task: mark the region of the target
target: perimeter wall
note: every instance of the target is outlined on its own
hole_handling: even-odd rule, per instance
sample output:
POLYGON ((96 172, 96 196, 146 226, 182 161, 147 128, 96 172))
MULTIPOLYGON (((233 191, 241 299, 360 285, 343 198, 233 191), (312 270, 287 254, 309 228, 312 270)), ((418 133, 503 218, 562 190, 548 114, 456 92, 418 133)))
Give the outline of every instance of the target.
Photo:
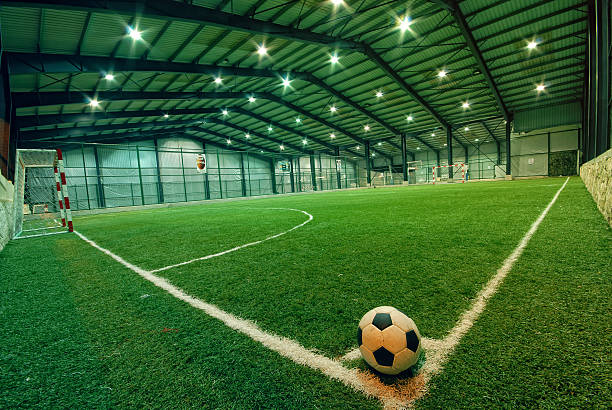
POLYGON ((599 209, 612 227, 612 150, 609 150, 598 157, 584 164, 580 168, 580 175, 587 188, 591 194, 599 209))

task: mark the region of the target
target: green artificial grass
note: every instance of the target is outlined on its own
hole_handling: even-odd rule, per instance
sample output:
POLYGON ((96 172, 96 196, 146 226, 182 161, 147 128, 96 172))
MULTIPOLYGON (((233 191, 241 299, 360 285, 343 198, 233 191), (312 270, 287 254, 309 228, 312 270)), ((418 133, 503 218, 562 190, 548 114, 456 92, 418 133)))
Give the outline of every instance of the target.
MULTIPOLYGON (((355 334, 360 316, 377 305, 394 305, 412 317, 425 337, 442 338, 486 281, 492 276, 565 180, 553 178, 538 180, 374 189, 279 197, 75 217, 75 229, 134 264, 149 270, 218 252, 286 230, 306 220, 302 213, 268 208, 298 208, 313 214, 314 221, 284 236, 216 258, 157 273, 190 294, 238 316, 255 321, 263 330, 291 338, 332 358, 356 347, 355 334)), ((12 241, 0 255, 3 332, 12 335, 1 341, 2 389, 1 406, 32 405, 44 397, 48 406, 135 407, 376 407, 380 404, 312 370, 297 365, 176 299, 71 234, 12 241), (39 384, 27 385, 22 376, 28 368, 39 384), (67 378, 73 371, 85 376, 67 378)), ((530 405, 531 396, 517 394, 533 384, 547 405, 585 402, 555 400, 566 391, 553 384, 538 385, 545 373, 536 372, 524 380, 491 363, 497 352, 510 367, 540 363, 558 370, 557 353, 542 348, 540 342, 558 347, 573 330, 571 350, 579 360, 571 369, 593 379, 611 369, 600 350, 609 324, 610 303, 602 296, 609 292, 610 233, 579 179, 572 180, 479 322, 451 358, 447 371, 435 380, 436 390, 420 404, 429 407, 530 405), (558 297, 573 312, 579 310, 579 328, 558 326, 573 321, 560 310, 545 308, 558 297), (529 328, 538 324, 548 331, 547 338, 533 338, 529 328), (468 392, 478 386, 493 399, 478 401, 468 392), (494 378, 476 371, 479 365, 497 373, 494 378), (585 339, 594 341, 577 352, 576 344, 585 339), (540 274, 544 270, 563 273, 562 278, 540 274), (577 282, 588 284, 581 292, 574 289, 577 282), (465 401, 454 402, 463 387, 465 401), (519 335, 507 338, 508 326, 519 335), (529 303, 542 297, 543 306, 529 303), (507 390, 499 389, 496 383, 504 381, 507 390), (476 348, 466 348, 476 336, 476 348), (515 309, 521 320, 509 317, 515 309), (531 354, 537 361, 523 360, 531 354)), ((578 398, 599 394, 610 399, 609 382, 607 391, 596 382, 573 390, 578 398)))

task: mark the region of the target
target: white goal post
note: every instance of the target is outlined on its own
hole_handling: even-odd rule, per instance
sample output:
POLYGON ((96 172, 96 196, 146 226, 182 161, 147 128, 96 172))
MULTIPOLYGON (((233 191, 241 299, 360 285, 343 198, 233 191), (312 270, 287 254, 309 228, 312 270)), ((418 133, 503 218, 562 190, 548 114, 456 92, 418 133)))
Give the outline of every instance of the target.
POLYGON ((18 149, 16 156, 14 212, 14 227, 15 239, 63 233, 73 231, 73 226, 63 158, 61 150, 37 149, 18 149))
POLYGON ((440 165, 432 167, 433 184, 440 183, 449 183, 454 182, 461 183, 465 183, 466 181, 467 166, 463 163, 455 163, 457 164, 444 165, 440 165), (452 173, 452 179, 450 176, 447 169, 448 167, 452 173), (437 174, 437 170, 442 170, 439 177, 437 174))

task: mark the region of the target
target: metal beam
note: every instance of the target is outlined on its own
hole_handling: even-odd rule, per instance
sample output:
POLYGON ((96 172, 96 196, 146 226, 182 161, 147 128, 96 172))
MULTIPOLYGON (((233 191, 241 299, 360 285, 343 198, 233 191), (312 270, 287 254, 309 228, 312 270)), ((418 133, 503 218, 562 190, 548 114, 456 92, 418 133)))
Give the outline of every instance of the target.
MULTIPOLYGON (((263 146, 248 141, 238 140, 237 143, 252 148, 256 149, 260 151, 264 151, 264 153, 275 154, 276 156, 277 152, 263 146)), ((199 127, 198 129, 187 129, 186 132, 195 132, 207 134, 225 140, 227 139, 227 135, 224 135, 216 131, 199 127)), ((226 143, 225 148, 228 148, 226 143)))
POLYGON ((511 122, 507 121, 505 125, 506 151, 506 176, 510 176, 511 174, 511 122))
POLYGON ((138 2, 129 2, 117 0, 106 0, 102 2, 95 0, 31 0, 21 1, 3 0, 3 5, 13 7, 37 7, 53 9, 60 9, 111 14, 125 14, 157 19, 188 22, 226 28, 231 30, 272 36, 289 40, 324 46, 334 49, 341 49, 357 51, 367 56, 403 90, 408 94, 439 122, 448 129, 449 123, 427 102, 385 61, 368 44, 352 40, 348 40, 306 30, 255 19, 234 14, 174 1, 150 0, 142 0, 138 2))
POLYGON ((407 159, 406 156, 407 149, 406 148, 406 138, 405 134, 401 134, 401 145, 402 165, 403 177, 403 181, 408 181, 407 159))
POLYGON ((496 101, 499 109, 508 122, 510 119, 510 113, 502 98, 501 94, 497 86, 475 39, 463 13, 460 8, 459 4, 454 0, 429 0, 445 8, 454 18, 468 46, 474 57, 481 72, 485 78, 486 82, 496 101))

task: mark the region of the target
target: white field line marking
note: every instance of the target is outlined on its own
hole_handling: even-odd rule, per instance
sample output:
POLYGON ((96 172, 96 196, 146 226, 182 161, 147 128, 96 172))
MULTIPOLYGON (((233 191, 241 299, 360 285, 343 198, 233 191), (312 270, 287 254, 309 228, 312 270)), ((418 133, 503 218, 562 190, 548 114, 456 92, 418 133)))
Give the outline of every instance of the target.
POLYGON ((494 277, 490 279, 477 295, 475 300, 469 309, 464 312, 456 324, 442 340, 438 344, 428 357, 421 371, 424 376, 425 382, 429 381, 433 376, 441 371, 452 353, 463 337, 470 329, 484 310, 488 302, 497 291, 505 278, 521 255, 531 239, 567 184, 570 178, 567 178, 564 184, 561 186, 547 206, 533 223, 512 253, 508 256, 499 269, 494 277))
POLYGON ((262 243, 269 240, 277 238, 293 231, 305 225, 313 220, 313 216, 306 211, 290 208, 259 208, 262 209, 266 209, 289 210, 305 214, 308 218, 306 221, 283 232, 269 236, 261 240, 255 241, 213 254, 208 255, 183 262, 152 270, 150 272, 154 273, 163 271, 177 267, 182 266, 196 262, 205 260, 224 255, 241 249, 262 243))
POLYGON ((402 403, 390 397, 381 397, 377 389, 361 380, 358 376, 358 370, 344 367, 340 362, 316 353, 304 347, 296 341, 265 332, 254 323, 248 320, 242 319, 222 310, 216 306, 205 302, 188 294, 179 288, 171 284, 167 279, 154 275, 152 271, 147 271, 128 262, 119 256, 100 246, 77 231, 73 232, 93 247, 104 253, 150 282, 193 307, 201 310, 210 316, 221 321, 227 326, 245 335, 298 364, 318 370, 330 378, 337 380, 350 387, 367 395, 379 398, 386 407, 400 407, 402 403))
MULTIPOLYGON (((39 234, 29 235, 25 236, 21 236, 21 232, 20 235, 13 238, 15 240, 19 239, 23 239, 37 237, 52 235, 68 233, 70 232, 66 230, 64 231, 54 232, 50 232, 39 234)), ((21 231, 24 232, 26 231, 21 231)))

